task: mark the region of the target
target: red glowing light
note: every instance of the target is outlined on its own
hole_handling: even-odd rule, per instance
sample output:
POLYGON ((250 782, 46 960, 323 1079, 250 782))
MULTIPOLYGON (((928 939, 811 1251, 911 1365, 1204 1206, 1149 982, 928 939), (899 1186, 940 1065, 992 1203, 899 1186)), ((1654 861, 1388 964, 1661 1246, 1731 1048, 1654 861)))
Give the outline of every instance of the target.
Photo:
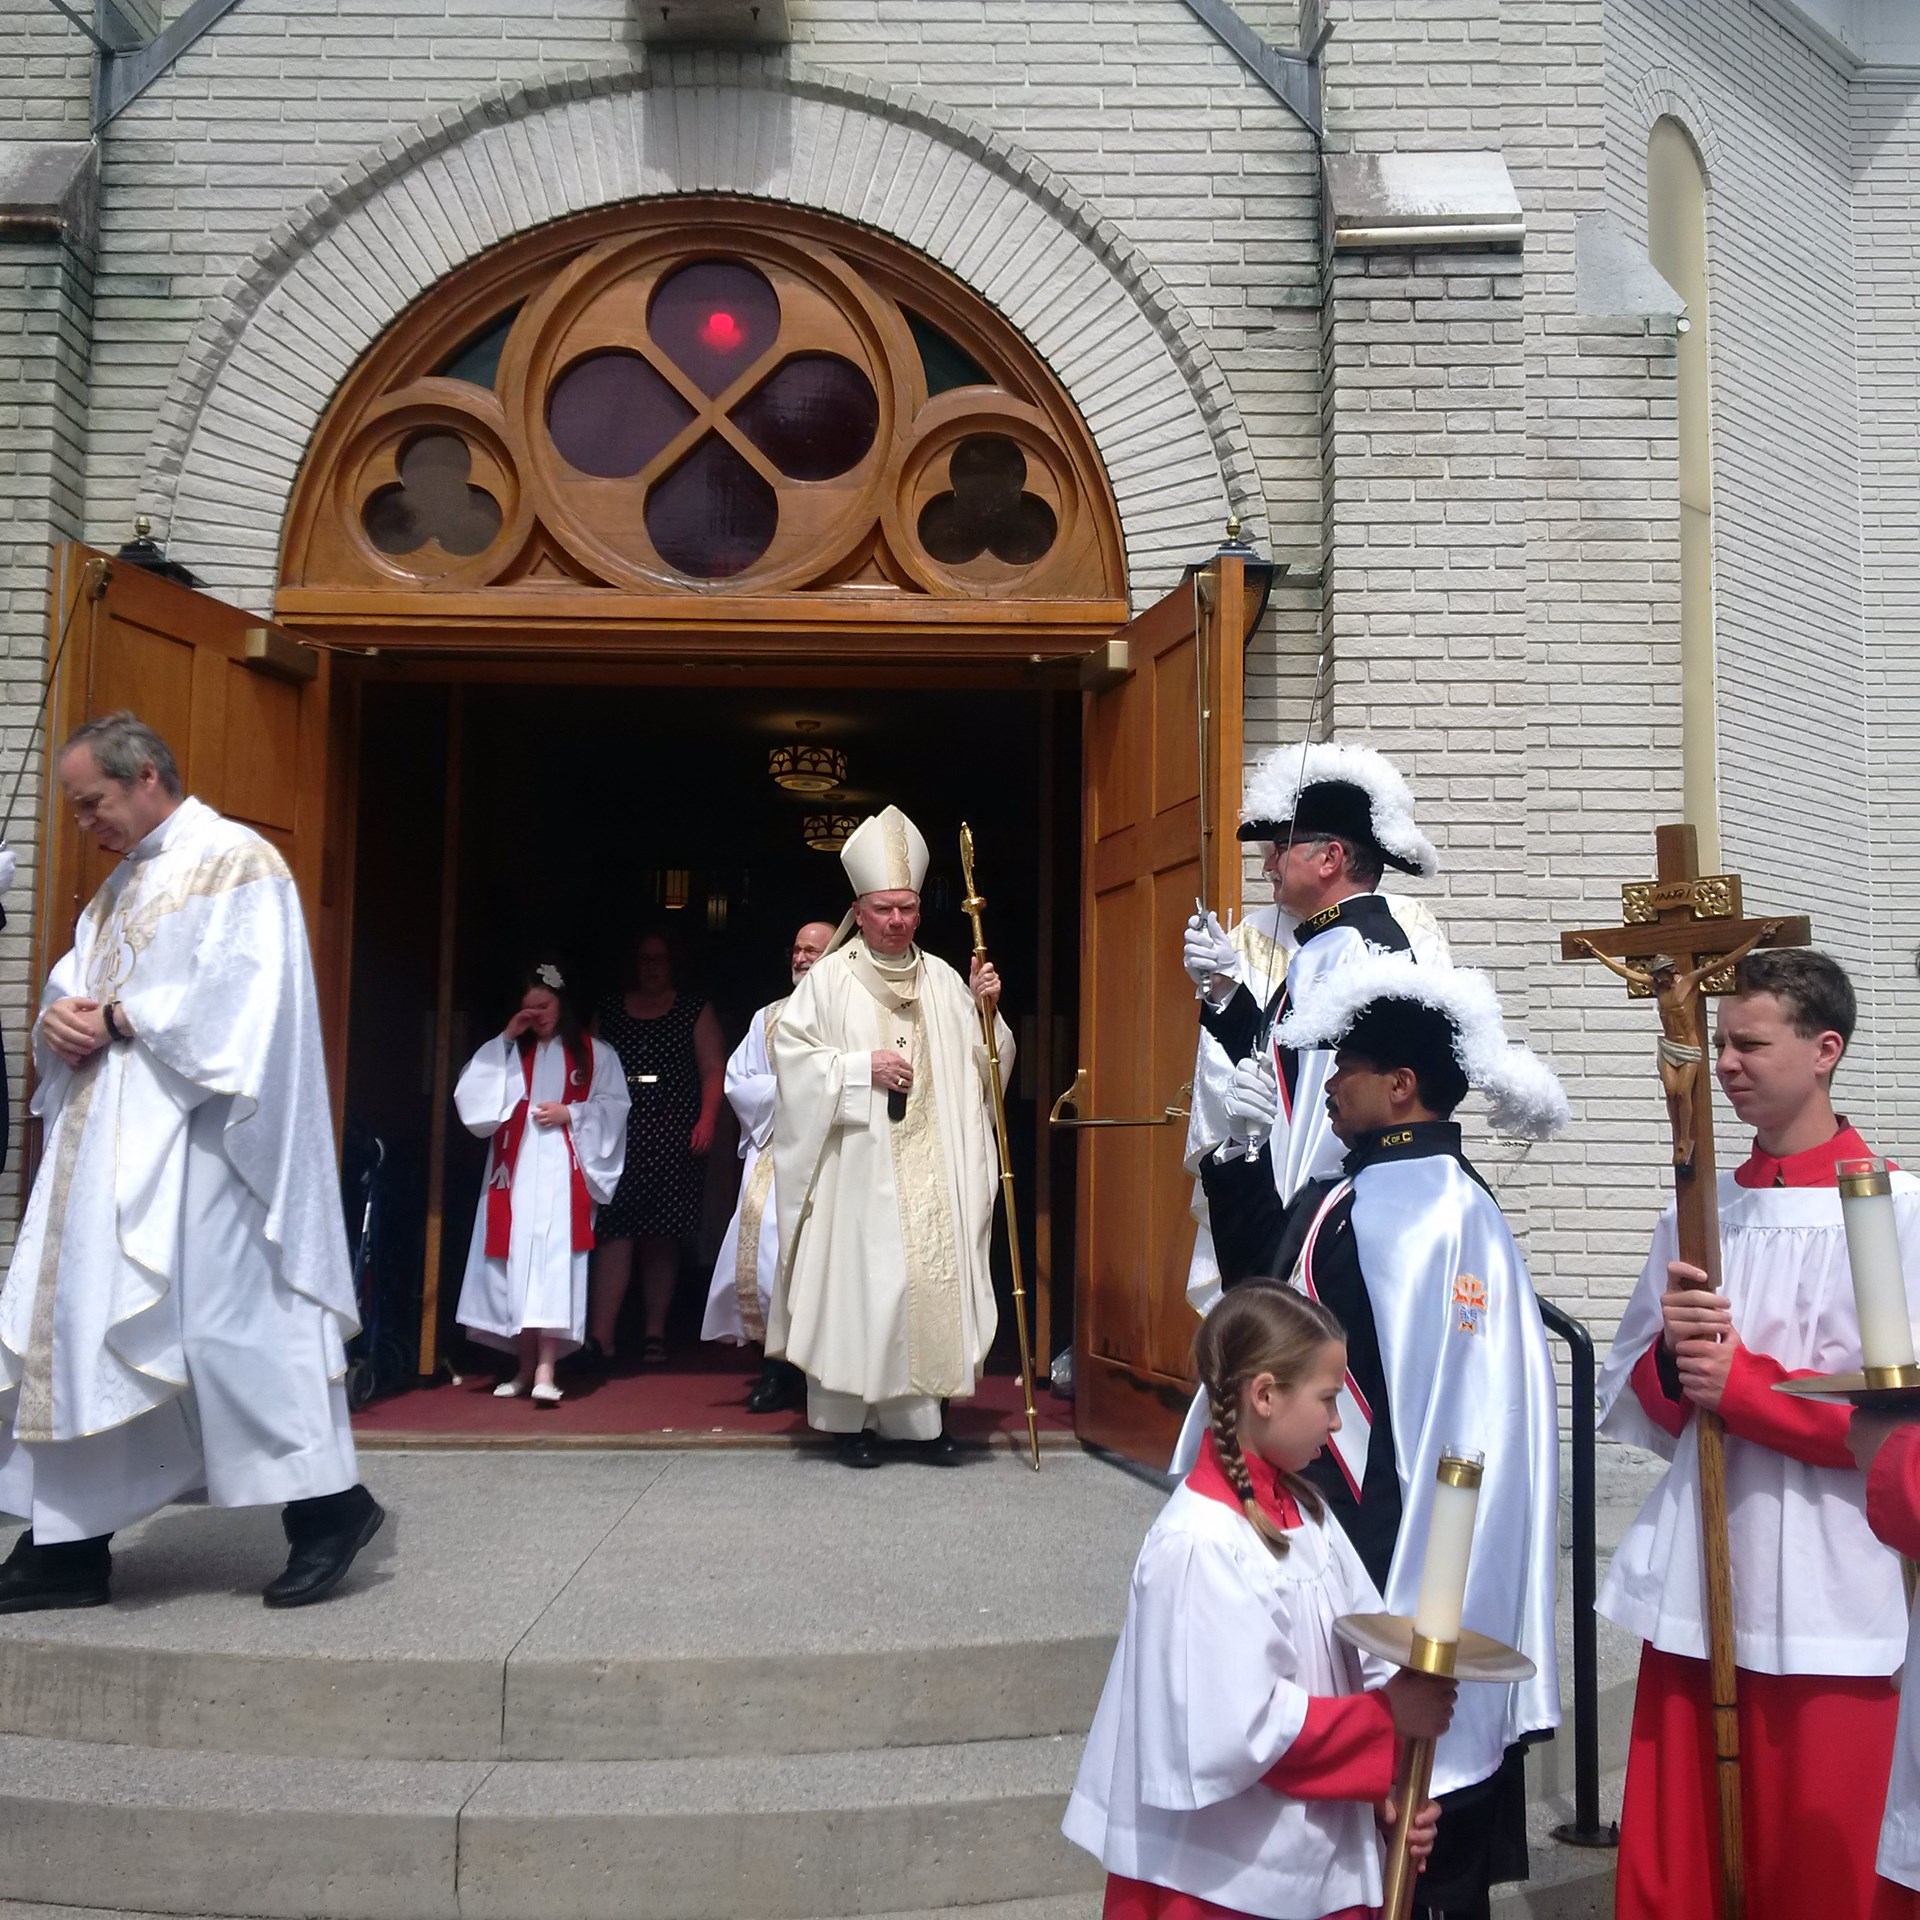
POLYGON ((701 337, 705 345, 720 351, 734 351, 742 345, 744 336, 740 325, 732 314, 724 310, 714 310, 701 326, 701 337))

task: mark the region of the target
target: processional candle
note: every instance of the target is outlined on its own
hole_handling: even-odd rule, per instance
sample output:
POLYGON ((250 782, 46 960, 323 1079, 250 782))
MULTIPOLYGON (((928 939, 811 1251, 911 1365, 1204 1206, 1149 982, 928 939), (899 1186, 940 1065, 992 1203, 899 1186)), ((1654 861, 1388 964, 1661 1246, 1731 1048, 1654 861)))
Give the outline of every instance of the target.
POLYGON ((1464 1598, 1484 1457, 1480 1452, 1450 1445, 1442 1449, 1436 1475, 1419 1593, 1413 1624, 1416 1650, 1422 1641, 1450 1649, 1459 1641, 1464 1598))
POLYGON ((1909 1384, 1889 1377, 1915 1368, 1915 1348, 1893 1198, 1890 1163, 1882 1158, 1843 1160, 1836 1168, 1865 1369, 1870 1386, 1909 1384))

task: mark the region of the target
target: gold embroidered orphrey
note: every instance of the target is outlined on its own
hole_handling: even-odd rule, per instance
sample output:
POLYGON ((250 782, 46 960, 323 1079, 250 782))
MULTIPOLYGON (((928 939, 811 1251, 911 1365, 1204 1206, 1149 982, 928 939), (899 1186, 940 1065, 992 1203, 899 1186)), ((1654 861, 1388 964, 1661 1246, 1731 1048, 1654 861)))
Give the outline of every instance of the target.
POLYGON ((924 966, 916 952, 910 969, 895 973, 883 970, 861 941, 844 948, 847 964, 890 1026, 889 1044, 908 1059, 911 1075, 904 1117, 889 1128, 908 1300, 909 1392, 942 1399, 968 1392, 973 1383, 964 1348, 957 1243, 938 1108, 920 1000, 924 966), (934 1329, 952 1327, 952 1350, 942 1354, 935 1345, 934 1329))
MULTIPOLYGON (((770 1146, 758 1155, 743 1194, 737 1231, 734 1288, 744 1334, 750 1341, 765 1342, 765 1319, 760 1300, 759 1278, 761 1230, 773 1183, 774 1161, 770 1146)), ((788 1002, 784 999, 769 1006, 764 1013, 764 1044, 771 1057, 775 1030, 788 1002)))

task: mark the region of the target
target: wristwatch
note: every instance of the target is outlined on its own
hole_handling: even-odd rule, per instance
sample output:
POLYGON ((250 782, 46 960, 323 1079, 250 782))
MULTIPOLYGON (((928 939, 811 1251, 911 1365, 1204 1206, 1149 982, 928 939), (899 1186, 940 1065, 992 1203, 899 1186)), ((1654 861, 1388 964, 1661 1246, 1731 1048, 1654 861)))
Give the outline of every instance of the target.
POLYGON ((110 1001, 103 1003, 101 1010, 104 1025, 111 1041, 117 1043, 128 1042, 132 1037, 130 1031, 120 1025, 116 1017, 117 1002, 110 1001))

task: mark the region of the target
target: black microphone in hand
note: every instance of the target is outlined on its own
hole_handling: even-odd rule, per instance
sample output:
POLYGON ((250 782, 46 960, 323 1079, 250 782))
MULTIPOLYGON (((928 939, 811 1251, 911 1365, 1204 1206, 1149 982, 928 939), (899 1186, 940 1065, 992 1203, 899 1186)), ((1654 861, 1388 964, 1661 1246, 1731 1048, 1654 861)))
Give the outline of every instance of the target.
POLYGON ((887 1096, 887 1110, 890 1121, 896 1123, 902 1121, 906 1114, 908 1102, 907 1092, 897 1087, 889 1089, 887 1096))

